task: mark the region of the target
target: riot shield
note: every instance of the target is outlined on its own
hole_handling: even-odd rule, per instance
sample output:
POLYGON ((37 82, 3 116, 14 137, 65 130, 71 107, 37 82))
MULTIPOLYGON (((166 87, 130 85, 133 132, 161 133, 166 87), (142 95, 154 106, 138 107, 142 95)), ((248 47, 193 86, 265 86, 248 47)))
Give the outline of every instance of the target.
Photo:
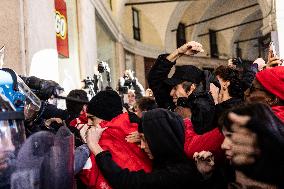
POLYGON ((19 112, 0 112, 0 189, 9 188, 10 188, 10 177, 13 172, 15 168, 16 162, 16 156, 18 152, 25 140, 25 133, 23 121, 24 116, 23 113, 19 112))
POLYGON ((58 189, 74 189, 74 137, 67 127, 63 126, 59 130, 57 134, 55 135, 50 132, 41 131, 34 134, 30 136, 24 144, 19 153, 17 158, 17 162, 16 171, 12 174, 11 181, 11 189, 43 189, 47 188, 58 189))
POLYGON ((43 180, 43 188, 64 189, 70 189, 74 188, 74 136, 67 127, 60 127, 55 137, 54 144, 49 153, 45 157, 44 163, 42 167, 41 174, 48 176, 43 180))

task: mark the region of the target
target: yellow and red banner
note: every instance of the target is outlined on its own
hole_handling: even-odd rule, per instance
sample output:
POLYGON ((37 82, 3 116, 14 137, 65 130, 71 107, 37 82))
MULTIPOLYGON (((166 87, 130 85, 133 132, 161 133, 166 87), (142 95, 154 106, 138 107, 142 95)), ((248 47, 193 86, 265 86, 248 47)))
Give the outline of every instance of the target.
POLYGON ((67 11, 66 4, 66 0, 55 0, 55 10, 56 28, 57 48, 58 54, 64 57, 68 58, 69 56, 69 51, 68 36, 67 11))

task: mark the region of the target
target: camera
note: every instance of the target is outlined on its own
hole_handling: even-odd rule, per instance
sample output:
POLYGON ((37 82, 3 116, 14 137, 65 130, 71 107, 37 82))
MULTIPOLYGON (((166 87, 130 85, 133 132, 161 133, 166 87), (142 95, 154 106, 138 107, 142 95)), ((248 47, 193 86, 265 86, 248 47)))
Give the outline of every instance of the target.
POLYGON ((98 64, 98 71, 99 73, 103 73, 104 71, 109 72, 110 72, 110 69, 108 63, 103 61, 100 61, 98 64))
POLYGON ((128 89, 130 89, 126 86, 123 86, 119 88, 119 92, 123 94, 128 94, 128 89))
POLYGON ((88 77, 82 81, 84 84, 83 88, 85 89, 90 88, 88 87, 94 85, 94 80, 93 80, 89 77, 88 77))
POLYGON ((132 84, 132 80, 131 80, 127 78, 126 78, 124 83, 124 87, 125 86, 129 88, 131 88, 132 84))
POLYGON ((237 66, 241 66, 243 63, 240 57, 236 57, 238 58, 233 58, 232 61, 233 64, 237 66))

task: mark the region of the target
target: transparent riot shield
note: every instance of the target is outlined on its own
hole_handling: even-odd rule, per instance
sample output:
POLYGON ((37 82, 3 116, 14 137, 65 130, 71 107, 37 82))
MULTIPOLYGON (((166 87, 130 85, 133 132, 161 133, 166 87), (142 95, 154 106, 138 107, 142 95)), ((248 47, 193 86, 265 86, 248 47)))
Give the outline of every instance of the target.
POLYGON ((44 188, 61 189, 74 189, 74 137, 67 127, 62 126, 56 135, 50 132, 43 131, 35 133, 28 138, 20 150, 18 154, 16 167, 14 172, 11 178, 11 189, 40 189, 44 188))
POLYGON ((9 188, 10 188, 10 178, 12 173, 14 172, 16 164, 16 156, 18 152, 25 140, 25 131, 23 122, 24 116, 23 112, 0 112, 0 189, 9 188))

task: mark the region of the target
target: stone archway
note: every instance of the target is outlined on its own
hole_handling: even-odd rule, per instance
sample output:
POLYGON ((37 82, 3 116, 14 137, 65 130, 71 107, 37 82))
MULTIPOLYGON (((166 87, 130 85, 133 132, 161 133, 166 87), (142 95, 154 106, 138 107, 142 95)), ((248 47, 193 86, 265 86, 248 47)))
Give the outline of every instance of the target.
MULTIPOLYGON (((175 11, 172 14, 169 20, 166 31, 165 35, 165 50, 169 52, 176 48, 176 33, 171 31, 173 29, 177 28, 178 25, 184 14, 189 8, 192 3, 197 3, 195 2, 180 2, 176 7, 175 11)), ((271 10, 271 3, 268 2, 274 0, 257 0, 258 4, 259 2, 260 9, 264 16, 269 14, 271 10)), ((219 0, 213 0, 215 1, 210 1, 207 6, 202 8, 200 18, 203 18, 211 7, 211 5, 217 4, 219 0)), ((197 27, 194 27, 191 37, 191 40, 198 40, 197 38, 197 34, 200 30, 199 31, 197 27)), ((230 39, 228 42, 228 47, 230 47, 231 46, 230 39)), ((268 24, 264 23, 263 23, 264 26, 268 24)), ((268 22, 264 20, 263 22, 268 22)))
MULTIPOLYGON (((257 22, 249 25, 238 27, 234 33, 233 37, 231 39, 229 45, 230 50, 231 48, 231 55, 234 56, 235 52, 235 45, 234 43, 239 40, 243 40, 261 36, 262 34, 261 30, 262 24, 262 22, 257 22), (244 34, 250 34, 245 36, 244 34)), ((256 12, 254 12, 246 17, 240 22, 243 23, 260 18, 262 15, 261 9, 260 9, 256 12)), ((245 53, 243 57, 253 57, 249 55, 248 50, 249 46, 253 46, 257 40, 253 41, 252 39, 252 41, 248 41, 244 43, 241 43, 241 47, 242 46, 245 53)), ((253 48, 249 51, 252 53, 253 52, 253 48)), ((255 52, 253 53, 257 53, 259 52, 255 52)))
POLYGON ((175 49, 176 47, 176 32, 172 32, 171 30, 177 28, 180 20, 181 20, 185 12, 188 8, 192 2, 182 2, 178 3, 175 9, 171 15, 169 20, 165 34, 165 51, 168 52, 169 52, 175 49))
MULTIPOLYGON (((209 39, 208 35, 203 36, 199 36, 200 34, 207 33, 209 29, 218 30, 224 28, 229 28, 217 33, 218 43, 220 58, 232 57, 234 55, 234 51, 233 44, 237 37, 239 32, 240 33, 245 26, 240 26, 236 28, 230 28, 230 26, 234 26, 258 18, 249 17, 256 12, 261 12, 261 8, 260 5, 254 6, 249 6, 259 2, 257 0, 253 1, 253 0, 247 2, 243 4, 239 4, 233 0, 229 1, 215 0, 207 9, 202 16, 202 20, 218 15, 222 14, 222 12, 216 14, 216 10, 222 8, 223 13, 229 12, 238 9, 245 7, 250 7, 247 9, 243 9, 242 11, 236 12, 230 15, 226 15, 227 19, 219 18, 215 19, 203 24, 195 25, 192 34, 193 41, 194 40, 200 41, 203 45, 204 43, 205 50, 210 51, 210 46, 209 39), (222 36, 222 41, 221 39, 222 36)), ((254 27, 254 25, 256 24, 252 23, 254 27)))
POLYGON ((264 16, 268 15, 271 10, 271 5, 272 7, 273 0, 257 0, 258 4, 259 3, 261 11, 262 11, 263 15, 264 16))

